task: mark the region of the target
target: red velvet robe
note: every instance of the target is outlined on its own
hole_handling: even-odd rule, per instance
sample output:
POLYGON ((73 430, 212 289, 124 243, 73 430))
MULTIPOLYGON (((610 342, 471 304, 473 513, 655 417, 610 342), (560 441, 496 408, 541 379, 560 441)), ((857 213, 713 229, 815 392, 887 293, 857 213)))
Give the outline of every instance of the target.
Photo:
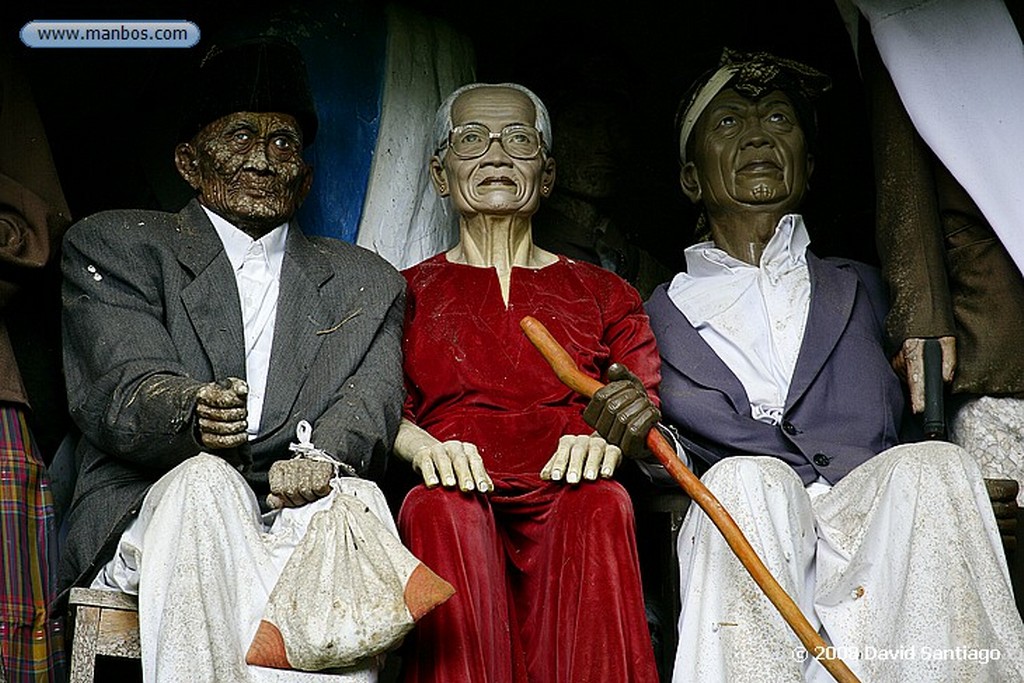
POLYGON ((418 486, 406 496, 398 522, 404 540, 424 562, 456 587, 456 596, 424 618, 409 637, 405 662, 405 681, 578 683, 655 682, 657 676, 644 613, 631 504, 623 487, 609 479, 573 485, 543 482, 538 473, 555 452, 560 435, 593 433, 580 416, 587 400, 563 386, 518 326, 525 314, 539 318, 588 375, 601 378, 612 361, 623 362, 653 390, 659 381, 659 356, 638 295, 620 278, 594 266, 565 259, 541 269, 514 268, 506 309, 494 269, 449 263, 443 253, 405 271, 409 286, 404 345, 407 390, 406 417, 442 441, 455 439, 476 444, 497 489, 486 495, 418 486))

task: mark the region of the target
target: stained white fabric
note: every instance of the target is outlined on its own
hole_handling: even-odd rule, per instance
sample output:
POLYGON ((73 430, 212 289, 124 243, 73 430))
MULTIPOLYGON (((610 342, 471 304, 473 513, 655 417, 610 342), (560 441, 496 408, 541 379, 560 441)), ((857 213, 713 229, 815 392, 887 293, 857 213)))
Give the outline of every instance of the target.
POLYGON ((280 277, 284 256, 289 224, 282 224, 257 240, 251 237, 208 209, 203 207, 224 245, 226 254, 233 267, 241 306, 245 346, 246 380, 249 391, 247 398, 247 430, 250 440, 258 434, 270 363, 276 316, 280 277))
POLYGON ((876 45, 910 118, 923 139, 979 207, 1018 267, 1024 272, 1024 197, 1018 182, 1024 171, 1024 74, 1024 47, 1003 0, 853 0, 869 21, 876 45))
POLYGON ((778 425, 781 418, 804 332, 810 301, 810 280, 806 260, 806 250, 810 240, 801 216, 791 213, 783 217, 761 255, 758 267, 731 256, 708 241, 686 248, 687 271, 677 274, 670 284, 667 295, 708 344, 740 380, 744 387, 755 419, 778 425))
MULTIPOLYGON (((147 494, 139 515, 122 535, 115 556, 92 585, 138 594, 144 682, 312 683, 317 682, 371 683, 377 680, 376 665, 340 673, 310 673, 249 666, 243 661, 274 586, 316 511, 329 509, 336 493, 300 508, 289 508, 261 517, 255 496, 239 473, 222 459, 205 453, 187 460, 157 481, 147 494)), ((346 478, 346 493, 358 496, 397 538, 397 531, 383 495, 370 481, 346 478)))
POLYGON ((436 110, 444 98, 458 87, 474 80, 474 53, 469 40, 446 24, 411 12, 392 3, 388 10, 388 41, 379 130, 357 241, 359 245, 379 254, 401 270, 453 246, 459 234, 454 214, 447 210, 447 201, 438 196, 431 183, 428 172, 428 162, 432 152, 432 129, 436 110))
MULTIPOLYGON (((817 628, 821 626, 839 654, 863 682, 995 682, 1024 680, 1024 628, 1016 611, 998 531, 976 462, 952 444, 931 442, 894 447, 860 466, 829 491, 814 483, 817 495, 810 496, 792 469, 774 458, 731 456, 713 466, 702 479, 733 516, 772 573, 817 628)), ((678 646, 673 679, 674 683, 832 681, 826 670, 804 651, 798 639, 757 587, 704 513, 692 505, 678 537, 682 601, 678 646)))

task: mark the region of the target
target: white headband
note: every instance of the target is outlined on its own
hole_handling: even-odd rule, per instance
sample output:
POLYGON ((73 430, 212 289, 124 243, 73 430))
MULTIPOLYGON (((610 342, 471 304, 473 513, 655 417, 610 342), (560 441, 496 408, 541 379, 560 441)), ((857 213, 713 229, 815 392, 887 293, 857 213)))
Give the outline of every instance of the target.
POLYGON ((729 64, 719 68, 701 88, 697 91, 684 111, 679 136, 679 157, 682 164, 686 164, 686 147, 687 141, 697 121, 715 96, 724 89, 732 78, 739 70, 739 64, 729 64))

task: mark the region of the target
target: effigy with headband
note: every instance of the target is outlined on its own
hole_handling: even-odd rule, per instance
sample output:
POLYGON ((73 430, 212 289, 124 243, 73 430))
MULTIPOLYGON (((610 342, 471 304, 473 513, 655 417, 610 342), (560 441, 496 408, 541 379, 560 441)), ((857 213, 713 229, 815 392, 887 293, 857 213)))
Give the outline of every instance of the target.
MULTIPOLYGON (((707 73, 691 87, 691 95, 685 99, 677 118, 677 126, 679 130, 679 155, 681 163, 686 163, 686 146, 696 122, 715 96, 727 87, 732 88, 745 97, 757 100, 772 91, 779 90, 808 103, 830 88, 831 80, 827 75, 799 62, 775 56, 765 52, 747 53, 724 48, 718 68, 707 73)), ((813 111, 812 120, 804 123, 813 124, 813 111)))

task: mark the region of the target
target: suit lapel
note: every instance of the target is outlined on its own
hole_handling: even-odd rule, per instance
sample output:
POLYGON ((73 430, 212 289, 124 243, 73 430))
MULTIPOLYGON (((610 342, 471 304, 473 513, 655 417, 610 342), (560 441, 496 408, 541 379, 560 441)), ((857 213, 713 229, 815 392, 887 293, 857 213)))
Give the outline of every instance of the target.
POLYGON ((697 384, 723 392, 737 412, 749 413, 749 401, 741 382, 703 339, 692 325, 669 298, 666 284, 657 288, 647 304, 653 330, 663 360, 697 384))
POLYGON ((177 215, 180 244, 177 260, 195 278, 181 290, 181 300, 195 331, 199 343, 205 351, 212 367, 214 378, 221 379, 232 376, 245 378, 244 338, 238 294, 233 271, 217 233, 197 201, 193 200, 177 215))
POLYGON ((792 378, 786 403, 787 409, 793 406, 802 396, 824 365, 845 329, 852 313, 858 282, 857 276, 847 270, 832 267, 808 252, 807 259, 811 285, 810 304, 804 335, 792 378))
MULTIPOLYGON (((291 221, 282 270, 268 380, 268 390, 266 394, 260 430, 261 434, 268 434, 276 429, 289 417, 292 407, 326 335, 317 333, 333 324, 332 306, 321 296, 321 288, 333 275, 333 270, 323 257, 301 231, 296 222, 291 221)), ((304 416, 308 419, 316 416, 304 416)))

